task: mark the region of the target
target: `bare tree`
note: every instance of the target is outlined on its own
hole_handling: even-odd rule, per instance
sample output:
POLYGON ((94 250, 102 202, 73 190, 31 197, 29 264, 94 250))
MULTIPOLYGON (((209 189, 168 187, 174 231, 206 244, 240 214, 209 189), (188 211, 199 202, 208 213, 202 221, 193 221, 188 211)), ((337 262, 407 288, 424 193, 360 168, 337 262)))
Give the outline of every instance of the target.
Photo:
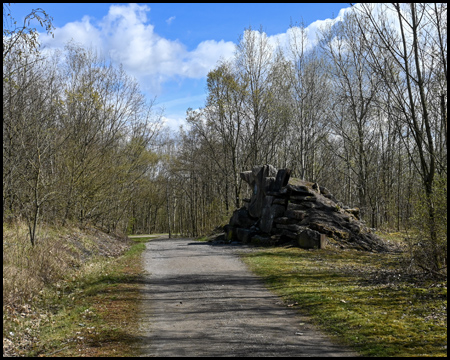
POLYGON ((236 56, 236 65, 245 80, 248 84, 248 98, 246 102, 247 131, 251 134, 251 163, 256 164, 261 160, 261 153, 270 141, 270 134, 266 133, 266 130, 269 126, 269 119, 268 111, 271 105, 272 95, 269 90, 269 85, 267 80, 271 67, 273 50, 268 41, 267 34, 261 30, 255 31, 250 28, 245 30, 237 46, 236 56))
POLYGON ((39 54, 23 52, 23 47, 19 51, 16 46, 7 53, 4 64, 4 74, 6 78, 3 85, 4 97, 3 128, 4 140, 3 144, 4 154, 3 178, 4 194, 3 200, 4 212, 20 214, 27 220, 31 244, 35 245, 37 224, 43 204, 55 194, 55 188, 56 180, 52 175, 55 153, 61 145, 53 136, 55 106, 54 99, 59 90, 56 73, 39 54))
POLYGON ((377 171, 373 157, 376 153, 371 151, 376 143, 378 126, 376 124, 377 118, 374 112, 374 107, 379 87, 379 79, 373 75, 366 60, 366 47, 365 40, 359 31, 352 13, 346 15, 342 25, 330 28, 324 35, 323 49, 333 64, 330 68, 332 81, 335 87, 336 99, 334 106, 334 116, 333 127, 336 135, 341 137, 351 151, 344 157, 348 163, 348 168, 356 175, 356 186, 358 193, 358 200, 363 216, 367 210, 370 187, 374 188, 375 184, 369 184, 369 180, 377 171))
POLYGON ((291 65, 291 69, 287 74, 291 87, 293 115, 292 128, 292 159, 291 166, 301 179, 317 180, 319 168, 316 156, 320 143, 328 131, 326 128, 329 122, 329 111, 331 96, 330 83, 327 72, 327 61, 323 56, 319 56, 317 49, 312 47, 307 38, 304 24, 297 26, 291 26, 289 34, 289 47, 287 57, 291 65))
MULTIPOLYGON (((421 178, 428 210, 428 223, 430 246, 433 260, 430 270, 437 271, 442 267, 442 251, 437 233, 436 212, 433 196, 437 164, 441 164, 446 155, 442 150, 439 159, 436 144, 437 139, 443 139, 438 133, 445 128, 445 145, 446 143, 446 111, 442 104, 446 102, 447 77, 446 73, 447 55, 446 34, 446 4, 408 4, 394 3, 390 5, 378 5, 376 10, 373 5, 365 4, 355 7, 360 31, 366 40, 370 38, 370 47, 366 48, 372 71, 383 79, 385 86, 390 90, 393 111, 399 114, 399 130, 401 134, 407 133, 401 129, 406 128, 414 140, 414 153, 410 153, 410 158, 421 178)), ((446 166, 441 166, 442 170, 446 171, 446 166)))
POLYGON ((40 8, 34 9, 23 19, 23 25, 18 26, 16 21, 11 14, 10 3, 3 3, 3 61, 13 49, 21 49, 16 51, 16 55, 20 56, 23 52, 25 54, 32 51, 36 54, 39 46, 37 30, 30 27, 31 20, 36 20, 40 23, 41 27, 45 27, 46 31, 53 36, 52 30, 55 28, 52 23, 53 18, 47 14, 44 10, 40 8))

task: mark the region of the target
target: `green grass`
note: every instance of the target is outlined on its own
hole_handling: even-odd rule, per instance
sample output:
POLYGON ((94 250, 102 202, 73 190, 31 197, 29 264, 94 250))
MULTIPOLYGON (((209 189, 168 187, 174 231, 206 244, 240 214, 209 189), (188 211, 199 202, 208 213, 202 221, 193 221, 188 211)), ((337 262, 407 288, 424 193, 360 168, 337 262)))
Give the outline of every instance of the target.
MULTIPOLYGON (((145 239, 140 238, 136 240, 126 253, 116 258, 97 257, 71 276, 43 290, 38 300, 33 305, 32 317, 41 316, 40 322, 28 322, 24 319, 6 319, 7 332, 16 332, 22 336, 26 336, 26 327, 34 327, 32 344, 16 354, 27 356, 136 356, 140 355, 136 345, 140 340, 136 327, 138 319, 143 268, 141 262, 141 253, 145 248, 145 239)), ((5 331, 5 315, 4 317, 4 333, 5 331)))
POLYGON ((53 338, 54 347, 59 348, 67 339, 72 340, 72 346, 69 346, 66 355, 83 354, 87 356, 135 356, 139 354, 135 345, 139 340, 136 329, 139 300, 139 290, 141 279, 140 254, 145 248, 145 238, 134 239, 135 243, 124 255, 105 264, 98 263, 99 267, 90 274, 85 274, 81 280, 70 291, 81 293, 73 305, 63 309, 57 316, 60 327, 65 331, 48 329, 46 342, 50 343, 53 338), (66 329, 70 329, 69 334, 66 329))
POLYGON ((196 241, 202 242, 206 242, 210 240, 210 237, 208 236, 203 236, 193 239, 196 241))
POLYGON ((313 322, 339 342, 352 348, 364 356, 446 356, 447 334, 447 291, 446 282, 439 282, 422 281, 419 285, 415 279, 405 277, 397 266, 402 260, 401 254, 377 254, 354 251, 343 251, 328 249, 310 251, 294 248, 272 248, 259 252, 242 255, 244 260, 254 272, 263 277, 268 287, 304 314, 310 315, 313 322))
POLYGON ((167 235, 169 234, 150 234, 148 235, 129 235, 128 237, 134 241, 145 241, 161 237, 162 236, 167 235))

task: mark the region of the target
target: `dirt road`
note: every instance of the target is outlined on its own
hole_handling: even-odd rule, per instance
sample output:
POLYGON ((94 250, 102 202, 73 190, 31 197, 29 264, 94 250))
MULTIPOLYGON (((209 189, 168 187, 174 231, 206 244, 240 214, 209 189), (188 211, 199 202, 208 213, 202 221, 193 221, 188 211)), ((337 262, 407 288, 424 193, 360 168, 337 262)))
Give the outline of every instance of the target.
POLYGON ((144 253, 145 267, 149 274, 145 285, 140 328, 143 335, 143 353, 147 356, 356 356, 358 355, 332 343, 324 336, 310 326, 294 309, 285 307, 279 298, 268 291, 259 278, 252 274, 238 257, 235 251, 242 250, 243 246, 215 245, 184 239, 175 240, 153 240, 147 243, 147 249, 144 253))

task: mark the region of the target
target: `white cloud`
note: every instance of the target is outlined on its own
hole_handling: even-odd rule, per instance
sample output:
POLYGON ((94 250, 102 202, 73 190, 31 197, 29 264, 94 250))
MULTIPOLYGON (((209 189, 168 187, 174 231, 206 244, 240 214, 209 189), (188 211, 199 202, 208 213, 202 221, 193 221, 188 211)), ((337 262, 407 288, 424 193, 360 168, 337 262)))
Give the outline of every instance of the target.
POLYGON ((91 24, 91 18, 88 16, 84 16, 81 21, 72 22, 67 24, 61 28, 58 28, 54 31, 55 35, 53 39, 51 35, 44 34, 40 34, 40 40, 42 45, 53 48, 62 48, 72 37, 77 42, 81 43, 89 47, 101 47, 101 34, 99 30, 91 24))
POLYGON ((167 101, 166 102, 158 103, 158 107, 164 109, 164 113, 163 120, 164 124, 168 126, 171 130, 178 130, 180 125, 186 125, 186 111, 189 107, 194 108, 197 110, 204 105, 206 98, 206 94, 202 93, 204 94, 191 96, 191 95, 186 96, 167 101))
MULTIPOLYGON (((95 20, 85 15, 81 21, 71 22, 54 31, 54 39, 45 33, 40 35, 42 44, 51 48, 55 47, 60 48, 73 38, 77 42, 89 47, 98 49, 101 54, 111 57, 113 61, 123 64, 125 70, 137 78, 143 89, 154 94, 160 94, 163 83, 169 80, 187 78, 204 78, 210 70, 214 68, 220 59, 227 60, 234 56, 235 48, 235 43, 228 41, 204 40, 193 51, 188 51, 186 46, 178 40, 170 40, 159 35, 152 24, 148 22, 148 14, 151 8, 147 5, 131 4, 124 5, 112 4, 109 9, 108 14, 101 19, 95 20)), ((347 8, 340 11, 336 19, 319 20, 309 25, 306 29, 308 47, 315 46, 317 33, 321 27, 331 22, 336 22, 342 18, 347 8)), ((274 50, 278 45, 287 50, 291 36, 298 33, 298 28, 293 27, 283 33, 267 37, 274 50)), ((165 21, 170 25, 176 16, 172 16, 165 21)))
POLYGON ((304 37, 303 42, 304 50, 307 51, 313 49, 317 45, 320 32, 329 26, 333 26, 336 22, 342 21, 346 12, 350 11, 350 7, 341 9, 337 17, 333 19, 318 20, 313 22, 304 28, 304 32, 302 35, 300 27, 296 26, 291 27, 284 33, 273 35, 268 38, 269 42, 274 49, 280 47, 286 54, 290 53, 289 47, 291 42, 296 41, 298 45, 300 45, 302 36, 304 37))
MULTIPOLYGON (((188 51, 186 46, 178 40, 171 40, 160 36, 154 26, 148 20, 148 14, 151 10, 148 5, 131 4, 123 5, 113 4, 106 15, 101 19, 96 20, 88 16, 84 16, 80 21, 71 22, 54 31, 54 38, 46 34, 40 34, 41 43, 50 48, 61 48, 73 38, 77 42, 96 49, 102 54, 110 57, 117 63, 122 63, 126 71, 137 78, 143 90, 153 95, 160 95, 164 83, 172 80, 205 78, 208 72, 215 67, 219 59, 228 60, 234 56, 235 48, 235 43, 228 41, 205 40, 198 44, 195 49, 188 51)), ((324 27, 342 20, 345 14, 350 7, 341 10, 335 19, 317 20, 305 28, 307 50, 316 45, 318 32, 324 27)), ((173 109, 162 119, 172 128, 176 128, 185 121, 185 109, 191 105, 192 98, 187 101, 183 111, 174 109, 177 105, 181 107, 187 98, 182 98, 167 102, 166 107, 173 109)), ((268 40, 273 50, 279 46, 288 53, 289 43, 294 36, 300 36, 300 30, 297 26, 287 29, 284 33, 268 36, 268 40)), ((171 16, 165 21, 169 25, 175 20, 175 16, 171 16)))
POLYGON ((182 72, 186 77, 199 78, 207 75, 208 72, 216 66, 218 60, 228 60, 234 55, 235 45, 233 42, 226 42, 222 40, 218 42, 214 40, 206 40, 199 44, 196 49, 187 54, 186 60, 183 64, 182 72))
POLYGON ((186 121, 185 116, 178 116, 168 115, 167 117, 163 115, 162 119, 163 125, 174 131, 178 131, 180 127, 182 124, 185 128, 186 124, 186 121))
MULTIPOLYGON (((195 50, 189 52, 184 44, 177 40, 165 39, 156 33, 153 25, 147 22, 147 13, 151 10, 147 5, 130 4, 126 5, 111 5, 108 14, 95 24, 88 16, 83 17, 82 22, 71 22, 54 31, 54 39, 46 34, 41 34, 41 43, 48 47, 63 47, 66 42, 73 38, 76 42, 99 49, 101 53, 109 56, 118 63, 122 63, 126 71, 137 78, 145 90, 158 94, 163 82, 177 77, 186 78, 203 78, 214 67, 220 58, 230 58, 234 52, 234 43, 222 41, 207 40, 199 44, 195 50)), ((169 24, 176 17, 172 17, 167 20, 169 24)))

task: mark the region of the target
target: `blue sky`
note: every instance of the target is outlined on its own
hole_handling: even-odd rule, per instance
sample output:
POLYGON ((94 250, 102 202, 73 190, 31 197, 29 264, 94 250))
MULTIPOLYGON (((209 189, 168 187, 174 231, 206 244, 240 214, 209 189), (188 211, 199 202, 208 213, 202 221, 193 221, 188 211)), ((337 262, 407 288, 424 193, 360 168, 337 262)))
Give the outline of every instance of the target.
MULTIPOLYGON (((348 3, 301 3, 297 4, 287 3, 258 3, 243 4, 235 3, 193 4, 184 3, 180 4, 163 3, 151 4, 105 4, 77 3, 73 4, 35 3, 31 4, 15 3, 10 6, 12 15, 19 24, 32 9, 42 8, 51 16, 55 27, 54 38, 41 33, 41 42, 43 46, 51 48, 61 48, 72 38, 79 43, 97 48, 103 53, 110 56, 114 62, 123 64, 125 70, 137 79, 142 89, 150 98, 157 97, 156 103, 165 109, 164 114, 166 123, 175 130, 183 123, 187 107, 195 109, 204 106, 206 95, 206 74, 214 68, 218 60, 231 58, 240 35, 250 26, 254 29, 262 28, 273 41, 285 39, 285 35, 290 25, 301 22, 314 34, 318 24, 335 18, 346 9, 350 7, 348 3)), ((36 26, 39 32, 44 30, 36 26)))

